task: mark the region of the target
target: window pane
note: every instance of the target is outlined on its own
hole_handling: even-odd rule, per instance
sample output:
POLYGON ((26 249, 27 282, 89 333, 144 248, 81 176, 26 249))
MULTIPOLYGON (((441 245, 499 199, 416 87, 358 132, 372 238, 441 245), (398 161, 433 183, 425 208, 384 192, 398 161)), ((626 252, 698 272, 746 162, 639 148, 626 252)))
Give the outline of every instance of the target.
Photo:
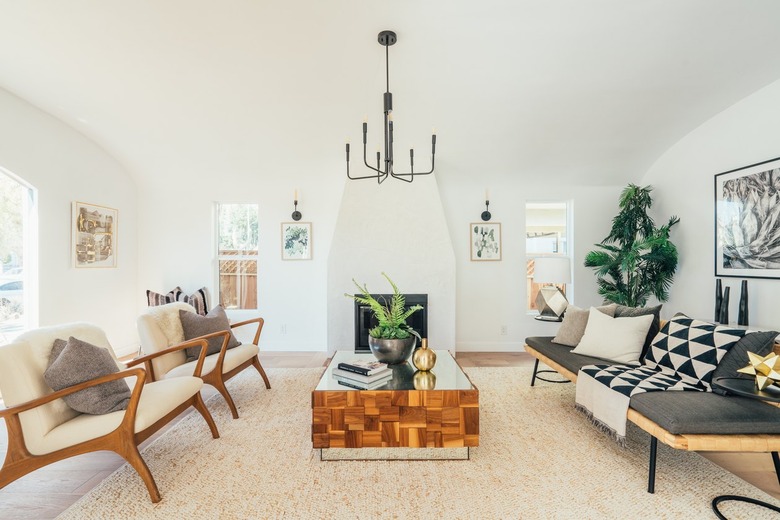
POLYGON ((29 196, 30 189, 0 171, 0 342, 4 343, 12 339, 23 330, 25 325, 24 312, 24 292, 23 288, 24 264, 25 216, 29 209, 26 200, 29 196))
POLYGON ((257 260, 227 260, 221 259, 219 263, 219 285, 220 303, 227 309, 257 309, 257 260))
MULTIPOLYGON (((568 219, 568 204, 564 202, 527 202, 526 207, 526 236, 527 274, 527 310, 537 310, 536 299, 540 288, 543 284, 534 283, 534 270, 535 258, 541 256, 568 255, 567 225, 568 219)), ((565 294, 566 294, 566 284, 555 284, 565 294)))
POLYGON ((218 204, 218 255, 258 255, 258 206, 254 204, 218 204))

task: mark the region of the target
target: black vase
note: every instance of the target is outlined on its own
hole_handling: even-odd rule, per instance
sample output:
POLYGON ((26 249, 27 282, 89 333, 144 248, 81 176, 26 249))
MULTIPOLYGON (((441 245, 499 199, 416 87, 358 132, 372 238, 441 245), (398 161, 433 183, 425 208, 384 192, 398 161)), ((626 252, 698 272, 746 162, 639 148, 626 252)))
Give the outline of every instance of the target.
POLYGON ((748 291, 747 280, 743 280, 741 284, 741 291, 738 310, 738 325, 749 326, 748 296, 748 291))
POLYGON ((722 302, 719 315, 719 323, 724 324, 729 324, 729 303, 730 287, 725 287, 723 294, 722 302))
POLYGON ((716 279, 715 302, 715 308, 714 321, 718 322, 720 319, 720 315, 722 304, 723 297, 722 290, 722 283, 720 279, 716 279))

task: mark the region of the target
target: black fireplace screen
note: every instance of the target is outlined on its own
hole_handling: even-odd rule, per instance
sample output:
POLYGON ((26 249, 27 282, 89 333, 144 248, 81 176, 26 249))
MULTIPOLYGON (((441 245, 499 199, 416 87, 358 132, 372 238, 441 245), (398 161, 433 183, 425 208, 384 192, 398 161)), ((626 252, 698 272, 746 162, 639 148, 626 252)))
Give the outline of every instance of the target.
MULTIPOLYGON (((373 312, 369 306, 355 302, 355 352, 366 352, 370 351, 368 344, 368 331, 378 324, 373 312)), ((407 324, 420 334, 422 338, 427 338, 427 322, 428 300, 427 294, 405 294, 406 308, 416 305, 422 306, 422 310, 413 313, 407 320, 407 324)), ((380 302, 389 301, 393 294, 373 294, 372 296, 380 302)))

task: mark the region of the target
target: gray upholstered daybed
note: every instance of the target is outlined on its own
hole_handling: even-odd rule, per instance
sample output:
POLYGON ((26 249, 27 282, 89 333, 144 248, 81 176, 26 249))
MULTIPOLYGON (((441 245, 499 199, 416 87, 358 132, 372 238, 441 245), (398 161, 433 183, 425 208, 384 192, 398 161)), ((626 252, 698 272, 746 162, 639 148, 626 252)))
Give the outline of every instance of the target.
MULTIPOLYGON (((760 452, 771 453, 775 470, 780 482, 780 408, 756 399, 705 392, 660 391, 643 393, 631 397, 627 415, 627 419, 651 435, 649 460, 648 493, 654 493, 657 446, 659 440, 672 448, 690 451, 760 452)), ((569 381, 576 383, 578 371, 585 365, 614 364, 603 359, 572 353, 573 347, 554 343, 552 337, 528 337, 524 349, 536 359, 531 383, 532 387, 538 377, 540 361, 564 377, 569 381)), ((775 351, 780 353, 780 345, 775 345, 775 351)))

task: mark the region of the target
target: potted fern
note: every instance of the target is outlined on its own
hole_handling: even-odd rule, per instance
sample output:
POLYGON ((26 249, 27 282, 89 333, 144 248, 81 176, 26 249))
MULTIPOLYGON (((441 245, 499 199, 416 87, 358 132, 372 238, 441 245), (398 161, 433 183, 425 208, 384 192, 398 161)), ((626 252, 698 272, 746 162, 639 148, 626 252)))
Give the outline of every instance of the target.
POLYGON ((404 296, 399 292, 398 288, 385 272, 380 273, 387 279, 393 289, 393 293, 389 301, 379 301, 371 295, 365 284, 361 286, 353 278, 353 282, 361 293, 352 295, 345 292, 345 296, 371 308, 378 324, 370 330, 368 340, 371 351, 378 360, 390 364, 404 363, 410 356, 420 335, 406 323, 407 318, 423 308, 419 304, 407 308, 404 296))

